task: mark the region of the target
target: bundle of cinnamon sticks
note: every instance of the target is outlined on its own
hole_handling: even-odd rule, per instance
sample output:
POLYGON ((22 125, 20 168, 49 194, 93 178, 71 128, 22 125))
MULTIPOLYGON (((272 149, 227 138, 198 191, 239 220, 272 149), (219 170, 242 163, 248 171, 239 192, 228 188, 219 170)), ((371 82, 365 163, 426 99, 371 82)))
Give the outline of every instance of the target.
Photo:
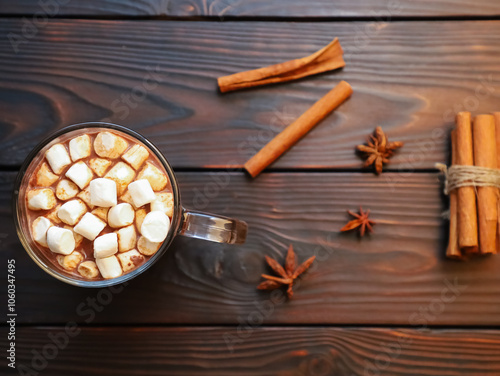
MULTIPOLYGON (((450 191, 450 217, 449 244, 446 253, 447 257, 461 259, 467 256, 477 254, 498 254, 500 222, 498 216, 500 212, 498 206, 499 189, 493 185, 487 185, 476 186, 471 176, 469 184, 466 180, 463 185, 450 191)), ((451 132, 452 155, 452 165, 459 166, 477 166, 481 168, 496 169, 500 166, 500 112, 491 114, 477 115, 472 120, 470 112, 459 112, 456 117, 456 128, 451 132)), ((467 175, 461 178, 467 179, 467 175)))

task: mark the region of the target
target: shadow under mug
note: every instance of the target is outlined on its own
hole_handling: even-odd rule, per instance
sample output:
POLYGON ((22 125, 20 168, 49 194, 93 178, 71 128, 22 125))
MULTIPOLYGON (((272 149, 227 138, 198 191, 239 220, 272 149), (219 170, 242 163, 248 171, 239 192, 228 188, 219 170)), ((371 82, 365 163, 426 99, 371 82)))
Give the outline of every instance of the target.
POLYGON ((99 288, 119 284, 131 279, 145 271, 163 255, 172 242, 175 236, 179 235, 222 243, 233 244, 241 244, 245 242, 247 231, 247 226, 245 222, 230 218, 186 209, 182 207, 178 183, 172 168, 164 156, 151 142, 141 135, 123 126, 101 122, 88 122, 65 127, 49 136, 33 149, 23 163, 15 181, 13 199, 13 210, 17 233, 20 240, 28 254, 41 268, 54 277, 64 282, 77 286, 99 288), (163 166, 170 180, 174 202, 174 208, 169 233, 158 251, 139 267, 117 278, 93 281, 81 279, 58 270, 39 250, 30 233, 29 220, 27 214, 25 196, 31 174, 44 157, 45 151, 62 137, 74 132, 76 133, 86 128, 110 130, 121 132, 143 144, 155 155, 163 166))

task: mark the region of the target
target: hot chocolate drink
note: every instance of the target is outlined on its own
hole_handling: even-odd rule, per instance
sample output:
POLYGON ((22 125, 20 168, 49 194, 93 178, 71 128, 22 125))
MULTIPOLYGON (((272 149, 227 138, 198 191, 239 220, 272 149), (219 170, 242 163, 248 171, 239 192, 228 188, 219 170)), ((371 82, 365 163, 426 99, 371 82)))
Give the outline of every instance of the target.
POLYGON ((158 159, 147 146, 125 133, 110 129, 88 128, 66 134, 51 142, 32 163, 28 171, 31 175, 25 191, 25 206, 28 229, 40 255, 61 272, 82 280, 98 280, 115 278, 138 268, 159 250, 169 231, 174 209, 174 200, 168 175, 158 159))

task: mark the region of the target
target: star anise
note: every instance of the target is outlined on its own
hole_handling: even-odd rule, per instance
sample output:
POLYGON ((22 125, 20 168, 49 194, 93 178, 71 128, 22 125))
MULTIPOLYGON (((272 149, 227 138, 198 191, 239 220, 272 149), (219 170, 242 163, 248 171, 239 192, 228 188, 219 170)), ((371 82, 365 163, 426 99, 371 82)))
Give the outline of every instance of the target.
POLYGON ((347 211, 350 215, 354 217, 355 219, 348 222, 340 231, 344 232, 359 228, 360 237, 364 237, 366 231, 373 232, 372 224, 373 225, 377 223, 374 221, 369 219, 370 210, 368 209, 365 213, 361 206, 360 207, 359 214, 353 212, 349 210, 347 211))
POLYGON ((280 287, 286 285, 288 286, 287 291, 288 298, 293 297, 293 285, 296 279, 310 267, 316 256, 311 257, 297 267, 297 262, 295 253, 291 244, 287 253, 284 269, 275 259, 266 256, 266 260, 268 264, 279 276, 279 277, 263 274, 261 276, 266 279, 256 288, 260 290, 272 290, 280 287))
POLYGON ((389 163, 389 158, 391 158, 395 150, 400 148, 403 146, 403 142, 396 141, 394 142, 389 142, 385 134, 379 125, 375 130, 372 135, 370 135, 366 145, 358 145, 357 150, 361 152, 366 160, 363 167, 367 167, 373 164, 376 174, 380 174, 382 172, 383 164, 389 163))

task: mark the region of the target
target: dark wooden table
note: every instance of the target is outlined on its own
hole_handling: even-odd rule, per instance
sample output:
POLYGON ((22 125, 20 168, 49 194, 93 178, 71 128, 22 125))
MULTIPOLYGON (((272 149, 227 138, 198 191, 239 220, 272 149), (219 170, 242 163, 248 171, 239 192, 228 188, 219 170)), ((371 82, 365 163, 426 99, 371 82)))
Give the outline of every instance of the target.
MULTIPOLYGON (((21 1, 0 0, 0 270, 3 282, 0 304, 7 307, 6 284, 7 259, 15 259, 17 296, 16 363, 43 375, 500 375, 500 256, 493 256, 464 263, 445 260, 443 256, 447 240, 446 223, 441 214, 447 208, 433 163, 448 161, 448 137, 455 111, 489 112, 500 109, 500 3, 493 0, 393 0, 263 0, 21 1), (184 206, 244 219, 251 226, 247 243, 239 248, 178 237, 169 252, 147 272, 118 291, 82 289, 63 284, 41 271, 27 255, 16 236, 10 207, 13 180, 24 157, 46 134, 69 124, 106 119, 133 128, 152 140, 172 163, 180 181, 184 206), (216 77, 308 55, 326 44, 337 36, 345 50, 346 68, 295 82, 223 95, 217 93, 216 77), (342 79, 354 87, 354 95, 260 177, 252 181, 243 173, 242 164, 279 131, 342 79), (318 254, 314 267, 301 281, 291 302, 255 289, 266 269, 264 254, 282 260, 290 242, 301 260, 318 254), (381 177, 363 170, 353 149, 379 124, 391 138, 407 143, 381 177), (346 208, 370 207, 374 218, 384 222, 375 226, 376 233, 365 239, 338 231, 347 220, 346 208), (143 94, 144 80, 154 73, 158 85, 143 94), (52 359, 37 363, 37 354, 45 351, 52 359), (65 335, 67 325, 76 327, 77 336, 65 335)), ((3 358, 0 374, 6 374, 7 324, 5 315, 0 340, 3 358)))

